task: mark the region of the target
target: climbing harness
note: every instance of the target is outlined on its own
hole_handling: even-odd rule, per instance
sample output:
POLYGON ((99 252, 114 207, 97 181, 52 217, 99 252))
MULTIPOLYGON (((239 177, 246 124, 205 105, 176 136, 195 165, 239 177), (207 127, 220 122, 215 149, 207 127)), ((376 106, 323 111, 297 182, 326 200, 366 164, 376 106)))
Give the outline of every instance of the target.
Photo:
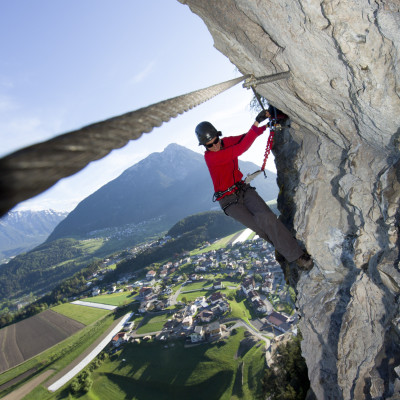
POLYGON ((214 196, 220 194, 222 194, 222 196, 212 201, 215 201, 220 200, 226 197, 226 198, 230 197, 228 203, 227 203, 222 206, 224 202, 220 203, 222 207, 223 212, 227 215, 228 215, 226 211, 230 206, 238 203, 239 201, 239 196, 238 194, 241 190, 241 192, 245 193, 250 186, 250 185, 245 183, 244 181, 239 181, 234 185, 230 188, 234 187, 237 188, 230 193, 229 194, 229 189, 223 192, 218 192, 214 194, 214 196), (235 195, 231 198, 230 195, 235 195))
POLYGON ((288 77, 290 71, 256 78, 252 75, 247 75, 179 96, 103 121, 89 125, 77 130, 57 136, 47 141, 21 149, 0 159, 0 217, 20 202, 28 199, 44 191, 49 188, 62 178, 75 174, 91 162, 103 158, 113 150, 123 147, 131 140, 137 139, 144 133, 148 133, 154 128, 212 98, 226 90, 245 80, 243 87, 271 82, 288 77))
POLYGON ((214 193, 213 198, 213 202, 219 201, 222 198, 229 194, 233 194, 234 193, 238 190, 243 188, 244 185, 245 187, 245 183, 244 181, 241 181, 237 182, 233 185, 227 189, 223 191, 219 191, 214 193))

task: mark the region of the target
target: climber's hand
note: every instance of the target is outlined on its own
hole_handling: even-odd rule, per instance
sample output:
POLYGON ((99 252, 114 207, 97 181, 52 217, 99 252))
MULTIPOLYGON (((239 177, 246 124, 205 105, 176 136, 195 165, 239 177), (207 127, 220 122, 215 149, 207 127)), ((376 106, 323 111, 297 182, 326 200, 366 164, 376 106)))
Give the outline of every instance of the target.
POLYGON ((255 120, 259 123, 263 122, 265 120, 270 117, 270 113, 266 110, 261 111, 256 117, 255 120))

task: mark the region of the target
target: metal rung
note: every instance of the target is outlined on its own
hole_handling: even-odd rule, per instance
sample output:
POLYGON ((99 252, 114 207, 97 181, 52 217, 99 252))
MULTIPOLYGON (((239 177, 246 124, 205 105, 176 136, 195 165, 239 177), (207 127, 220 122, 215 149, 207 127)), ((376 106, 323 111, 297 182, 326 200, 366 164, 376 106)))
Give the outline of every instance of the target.
POLYGON ((255 87, 256 86, 261 84, 268 83, 279 80, 283 79, 287 79, 290 75, 290 71, 286 71, 284 72, 278 73, 257 78, 252 75, 251 74, 249 78, 247 78, 243 84, 243 87, 248 89, 253 86, 255 87))

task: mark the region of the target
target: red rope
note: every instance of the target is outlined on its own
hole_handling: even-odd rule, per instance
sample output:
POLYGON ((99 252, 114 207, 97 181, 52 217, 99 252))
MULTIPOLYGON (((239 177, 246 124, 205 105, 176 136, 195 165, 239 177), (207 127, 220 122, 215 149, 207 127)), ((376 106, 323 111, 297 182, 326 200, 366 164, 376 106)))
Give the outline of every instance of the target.
POLYGON ((271 150, 273 145, 273 140, 275 133, 275 131, 271 129, 270 132, 267 143, 265 152, 263 164, 262 163, 261 171, 264 171, 265 169, 266 163, 271 150))

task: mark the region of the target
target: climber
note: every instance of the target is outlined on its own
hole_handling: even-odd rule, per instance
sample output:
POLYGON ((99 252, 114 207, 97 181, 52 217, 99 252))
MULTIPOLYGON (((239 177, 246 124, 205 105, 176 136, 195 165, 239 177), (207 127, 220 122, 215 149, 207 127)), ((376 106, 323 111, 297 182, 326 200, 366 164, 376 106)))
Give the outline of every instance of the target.
POLYGON ((275 249, 279 253, 289 262, 295 261, 302 270, 310 270, 313 264, 309 255, 302 250, 289 231, 270 209, 254 188, 242 180, 243 175, 240 171, 238 165, 238 157, 250 148, 255 139, 266 130, 266 126, 259 126, 260 123, 271 117, 270 111, 264 110, 258 114, 254 123, 248 132, 242 135, 225 137, 221 140, 222 133, 215 128, 210 122, 204 121, 198 124, 195 130, 200 145, 204 145, 206 149, 204 156, 212 179, 215 191, 213 200, 218 202, 225 214, 235 219, 252 230, 263 239, 273 244, 275 249))

